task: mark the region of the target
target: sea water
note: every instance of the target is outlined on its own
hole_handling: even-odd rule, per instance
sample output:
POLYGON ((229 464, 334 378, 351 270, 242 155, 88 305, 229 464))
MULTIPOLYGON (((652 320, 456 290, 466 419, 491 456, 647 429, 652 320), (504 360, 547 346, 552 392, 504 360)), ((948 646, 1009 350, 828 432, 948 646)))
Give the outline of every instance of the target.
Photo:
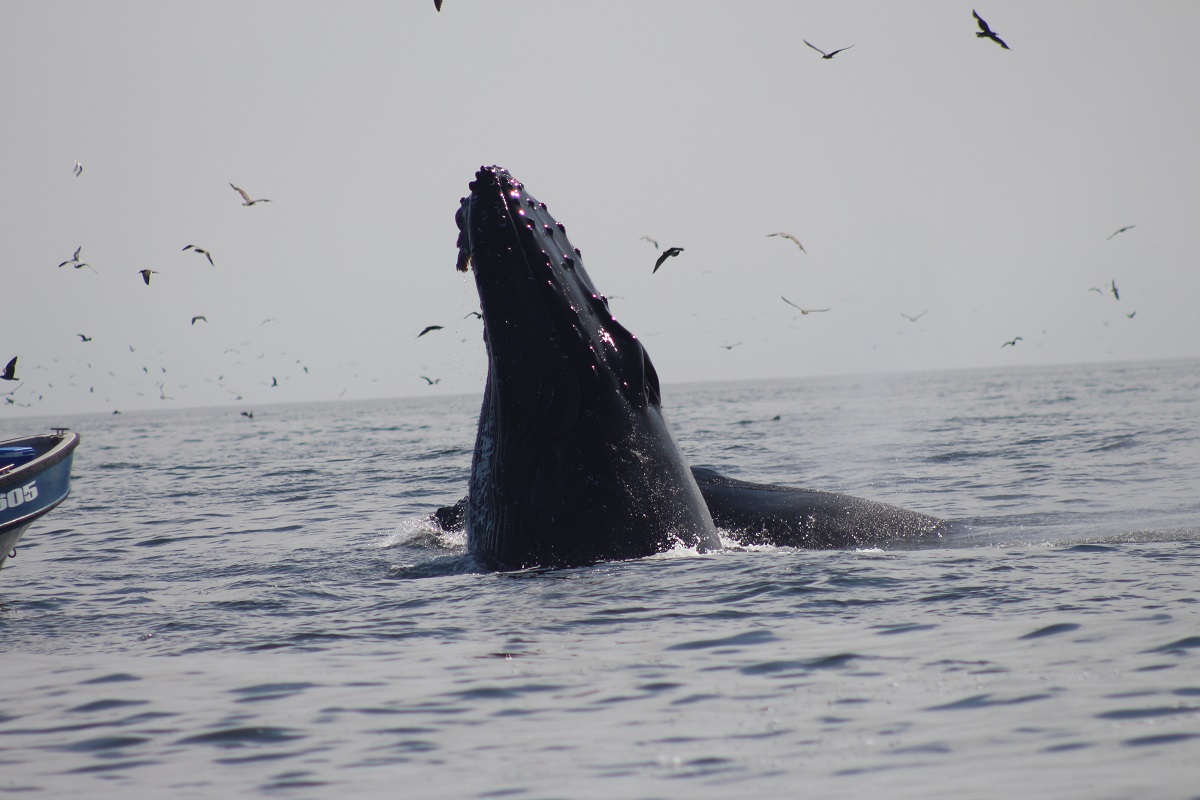
POLYGON ((958 524, 940 540, 900 549, 809 551, 764 547, 691 552, 557 571, 486 573, 465 556, 463 535, 437 532, 426 515, 465 494, 479 397, 335 403, 211 409, 0 422, 0 439, 64 424, 81 433, 71 498, 29 530, 0 578, 0 795, 63 797, 310 797, 547 798, 936 797, 1173 798, 1200 794, 1200 361, 1177 361, 664 387, 664 408, 689 459, 739 478, 844 492, 945 517, 958 524))

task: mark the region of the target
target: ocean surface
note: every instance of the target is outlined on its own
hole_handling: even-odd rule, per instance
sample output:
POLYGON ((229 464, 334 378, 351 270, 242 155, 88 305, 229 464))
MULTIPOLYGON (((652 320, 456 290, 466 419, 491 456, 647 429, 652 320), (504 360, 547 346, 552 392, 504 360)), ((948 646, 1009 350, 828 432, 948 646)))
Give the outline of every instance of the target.
POLYGON ((479 396, 0 420, 0 439, 66 425, 81 434, 71 498, 30 529, 0 578, 0 797, 524 798, 1172 798, 1200 796, 1200 361, 1177 361, 664 387, 664 408, 689 459, 739 478, 838 491, 931 513, 960 523, 947 537, 916 548, 828 551, 730 547, 559 571, 483 572, 464 554, 464 538, 431 529, 427 514, 465 495, 479 396))

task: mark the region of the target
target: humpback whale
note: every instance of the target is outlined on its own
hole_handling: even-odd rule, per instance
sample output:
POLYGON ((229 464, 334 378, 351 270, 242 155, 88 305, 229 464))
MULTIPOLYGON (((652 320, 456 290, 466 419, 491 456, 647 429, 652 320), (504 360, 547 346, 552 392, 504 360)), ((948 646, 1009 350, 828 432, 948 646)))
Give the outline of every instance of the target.
POLYGON ((933 517, 845 495, 739 481, 687 463, 663 414, 658 375, 642 343, 615 319, 584 268, 581 252, 568 241, 565 227, 504 168, 480 167, 457 211, 458 270, 473 271, 482 313, 488 368, 466 498, 433 514, 432 521, 445 530, 466 528, 467 550, 491 568, 567 567, 647 556, 679 545, 702 551, 721 548, 718 526, 740 542, 805 547, 848 547, 936 534, 944 523, 933 517))
POLYGON ((721 547, 709 510, 663 415, 658 375, 641 342, 614 318, 585 271, 580 251, 571 245, 564 227, 504 169, 482 166, 457 212, 459 269, 474 271, 489 365, 472 462, 464 517, 468 551, 490 566, 509 568, 576 566, 598 561, 642 557, 680 545, 702 549, 721 547))

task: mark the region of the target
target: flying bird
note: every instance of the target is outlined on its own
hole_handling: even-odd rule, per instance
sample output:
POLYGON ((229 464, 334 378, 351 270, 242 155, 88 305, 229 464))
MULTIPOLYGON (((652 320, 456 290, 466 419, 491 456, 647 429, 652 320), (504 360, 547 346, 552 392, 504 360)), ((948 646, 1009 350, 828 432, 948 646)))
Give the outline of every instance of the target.
POLYGON ((7 364, 0 378, 7 381, 17 380, 16 374, 15 374, 18 357, 13 357, 7 364))
POLYGON ((419 338, 432 331, 439 330, 443 329, 443 326, 437 325, 431 325, 426 327, 418 334, 416 338, 419 338))
POLYGON ((203 321, 207 323, 208 321, 206 317, 202 315, 196 315, 191 318, 191 322, 190 324, 194 326, 197 321, 203 321))
POLYGON ((76 250, 70 259, 60 263, 58 266, 60 268, 67 265, 72 265, 76 270, 86 266, 94 272, 96 271, 88 264, 80 260, 80 256, 82 248, 80 245, 76 250))
POLYGON ((656 250, 660 249, 658 241, 648 236, 641 236, 640 240, 646 241, 653 245, 656 250))
POLYGON ((250 419, 253 419, 253 412, 243 411, 241 411, 240 414, 250 419))
POLYGON ((73 170, 73 174, 77 177, 81 176, 83 171, 83 166, 81 162, 76 159, 74 162, 73 170))
POLYGON ((823 59, 826 60, 832 59, 835 55, 854 46, 852 45, 827 53, 806 40, 803 40, 806 45, 820 53, 821 53, 823 59))
POLYGON ((723 344, 719 346, 724 349, 731 350, 736 347, 742 344, 742 342, 739 342, 731 344, 723 344))
POLYGON ((427 381, 427 385, 434 385, 440 383, 441 378, 433 379, 422 375, 421 378, 427 381))
POLYGON ((195 252, 204 255, 212 266, 216 267, 210 252, 202 248, 189 244, 183 248, 183 251, 193 250, 195 252))
POLYGON ((243 199, 243 206, 251 206, 260 202, 270 202, 270 200, 263 198, 251 200, 248 194, 242 189, 231 183, 229 184, 243 199))
POLYGON ((1106 240, 1110 240, 1116 236, 1133 228, 1136 227, 1136 224, 1132 224, 1130 225, 1124 226, 1118 229, 1108 236, 1106 240))
POLYGON ((77 334, 81 340, 81 342, 90 342, 94 339, 81 333, 77 334))
POLYGON ((1001 345, 1001 349, 1007 346, 1015 346, 1018 341, 1023 341, 1023 337, 1017 336, 1011 340, 1007 341, 1001 345))
POLYGON ((670 247, 662 252, 655 264, 652 274, 656 272, 659 267, 664 263, 667 258, 677 256, 685 249, 681 247, 670 247))
POLYGON ((1111 283, 1111 291, 1115 299, 1119 301, 1120 297, 1118 289, 1115 284, 1115 279, 1111 283))
POLYGON ((781 299, 786 303, 792 306, 798 310, 804 315, 815 313, 826 312, 831 310, 830 308, 810 309, 802 308, 781 295, 781 299))
POLYGON ((906 319, 911 322, 915 322, 927 314, 927 310, 923 311, 916 315, 910 315, 900 312, 900 315, 906 319))
POLYGON ((482 319, 482 314, 477 311, 472 311, 463 317, 463 320, 471 316, 474 316, 479 319, 482 319))
POLYGON ((1104 291, 1101 287, 1090 287, 1088 291, 1093 291, 1098 293, 1099 294, 1103 295, 1104 291))
POLYGON ((986 38, 992 40, 1006 50, 1010 49, 1008 45, 995 33, 991 30, 986 21, 981 18, 976 11, 973 10, 972 13, 978 24, 980 31, 975 34, 977 38, 986 38))
POLYGON ((799 248, 801 252, 807 252, 798 238, 791 234, 784 232, 777 232, 766 235, 769 237, 781 237, 790 240, 799 248))
POLYGON ((138 271, 147 286, 150 284, 150 276, 153 274, 158 274, 157 271, 149 269, 143 269, 138 271))
POLYGON ((1136 310, 1126 314, 1127 318, 1133 319, 1132 318, 1137 314, 1136 310))

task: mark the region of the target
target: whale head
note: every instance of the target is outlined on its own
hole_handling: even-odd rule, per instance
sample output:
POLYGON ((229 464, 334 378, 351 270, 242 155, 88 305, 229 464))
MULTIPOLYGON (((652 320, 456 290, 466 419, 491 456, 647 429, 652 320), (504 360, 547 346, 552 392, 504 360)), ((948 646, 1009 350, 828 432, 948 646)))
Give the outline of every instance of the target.
POLYGON ((482 166, 457 212, 459 270, 473 270, 480 302, 489 367, 470 477, 466 521, 469 550, 492 565, 503 567, 570 566, 604 560, 645 556, 677 545, 719 547, 710 516, 698 488, 662 414, 659 378, 643 345, 611 315, 606 298, 596 290, 563 226, 506 169, 482 166))

